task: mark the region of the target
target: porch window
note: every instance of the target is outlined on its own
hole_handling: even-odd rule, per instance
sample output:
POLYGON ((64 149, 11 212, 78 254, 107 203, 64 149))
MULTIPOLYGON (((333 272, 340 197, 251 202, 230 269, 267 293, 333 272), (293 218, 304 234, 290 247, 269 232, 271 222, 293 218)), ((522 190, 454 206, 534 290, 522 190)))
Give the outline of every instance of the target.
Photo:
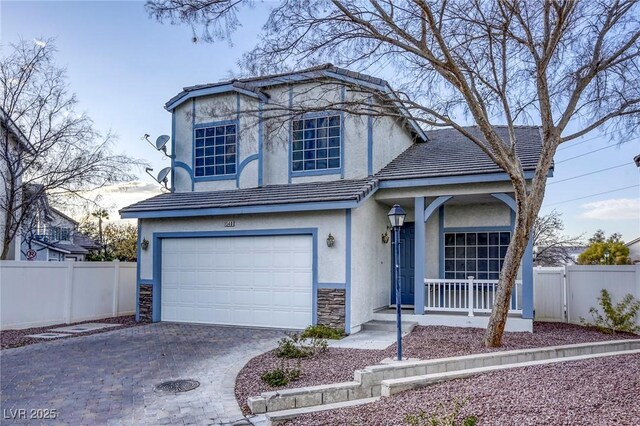
POLYGON ((338 115, 324 116, 294 120, 292 124, 293 131, 292 138, 292 163, 291 167, 293 172, 303 172, 321 170, 340 169, 341 165, 341 117, 338 115))
POLYGON ((444 262, 445 279, 465 279, 469 276, 473 276, 477 279, 498 279, 510 240, 511 236, 510 232, 453 232, 444 234, 445 245, 444 262))
POLYGON ((195 152, 194 159, 195 165, 194 169, 195 177, 201 177, 231 175, 235 175, 236 171, 237 133, 237 128, 236 124, 227 124, 223 125, 214 125, 203 127, 195 128, 195 152))

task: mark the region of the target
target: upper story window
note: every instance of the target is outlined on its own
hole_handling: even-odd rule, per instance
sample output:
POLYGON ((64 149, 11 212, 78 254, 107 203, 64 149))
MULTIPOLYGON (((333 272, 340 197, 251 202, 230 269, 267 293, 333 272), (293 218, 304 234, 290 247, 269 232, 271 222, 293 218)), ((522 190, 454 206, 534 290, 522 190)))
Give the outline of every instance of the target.
POLYGON ((195 150, 194 161, 195 165, 194 169, 195 177, 207 177, 214 176, 235 175, 236 171, 237 155, 237 124, 224 124, 222 125, 210 125, 199 127, 195 129, 195 150))
POLYGON ((478 279, 487 279, 494 280, 498 279, 511 237, 511 232, 464 232, 450 233, 446 232, 444 236, 445 243, 444 270, 446 279, 466 279, 471 275, 478 279))
POLYGON ((70 239, 70 228, 54 226, 50 228, 50 239, 54 241, 69 241, 70 239))
POLYGON ((332 115, 294 120, 292 124, 293 128, 292 143, 292 172, 302 172, 318 170, 341 169, 341 117, 338 115, 332 115))

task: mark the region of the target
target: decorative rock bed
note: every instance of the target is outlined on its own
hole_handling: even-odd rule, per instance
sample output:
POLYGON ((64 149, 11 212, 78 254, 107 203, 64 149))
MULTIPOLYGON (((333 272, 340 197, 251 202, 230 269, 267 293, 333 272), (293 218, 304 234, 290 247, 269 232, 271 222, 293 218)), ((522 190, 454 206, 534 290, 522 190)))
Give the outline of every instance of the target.
MULTIPOLYGON (((434 326, 418 327, 404 339, 404 352, 407 357, 423 359, 430 359, 509 350, 613 340, 639 338, 635 334, 617 334, 613 335, 603 334, 594 329, 577 325, 558 323, 534 323, 534 333, 505 333, 502 347, 497 349, 483 347, 482 340, 484 330, 480 329, 434 326)), ((313 358, 301 360, 301 379, 289 384, 288 388, 305 387, 351 381, 355 370, 379 363, 383 358, 393 357, 396 345, 392 345, 384 351, 330 348, 327 353, 313 358)), ((241 371, 236 380, 236 397, 245 414, 250 412, 246 403, 248 398, 262 393, 285 388, 271 388, 259 379, 263 372, 280 366, 282 362, 273 352, 268 352, 249 361, 241 371)), ((294 366, 296 361, 287 359, 288 365, 294 366)))

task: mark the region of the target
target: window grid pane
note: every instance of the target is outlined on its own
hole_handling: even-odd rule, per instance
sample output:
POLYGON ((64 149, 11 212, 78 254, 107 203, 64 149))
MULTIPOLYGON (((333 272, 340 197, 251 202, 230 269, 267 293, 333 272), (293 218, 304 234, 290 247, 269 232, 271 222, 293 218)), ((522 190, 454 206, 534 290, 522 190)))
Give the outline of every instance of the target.
POLYGON ((195 176, 199 177, 229 175, 234 175, 236 172, 237 128, 235 124, 229 125, 219 125, 196 129, 195 134, 195 176))
POLYGON ((338 169, 341 167, 340 160, 340 116, 336 115, 337 116, 310 118, 293 121, 292 168, 293 171, 302 171, 332 169, 338 169))
POLYGON ((498 279, 511 236, 511 232, 472 232, 470 233, 445 233, 444 237, 445 245, 445 279, 467 279, 470 275, 477 279, 498 279))

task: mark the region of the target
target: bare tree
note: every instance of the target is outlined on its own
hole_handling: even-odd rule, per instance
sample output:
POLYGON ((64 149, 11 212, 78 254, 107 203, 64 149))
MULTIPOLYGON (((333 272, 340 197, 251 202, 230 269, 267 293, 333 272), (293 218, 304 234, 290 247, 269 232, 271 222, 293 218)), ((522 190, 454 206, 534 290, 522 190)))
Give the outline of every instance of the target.
MULTIPOLYGON (((640 7, 637 0, 586 1, 570 0, 502 0, 396 1, 284 0, 271 10, 258 45, 245 55, 240 67, 254 74, 312 65, 327 61, 365 71, 388 68, 394 70, 394 85, 399 89, 382 99, 399 106, 425 125, 453 127, 469 138, 510 177, 516 202, 515 230, 505 258, 494 306, 484 340, 487 346, 501 346, 513 284, 543 200, 547 178, 557 147, 597 129, 612 128, 624 136, 638 128, 640 112, 640 7), (541 126, 542 148, 534 178, 528 184, 516 151, 515 125, 532 122, 541 126), (493 127, 498 124, 509 126, 508 139, 502 140, 493 127), (471 122, 479 128, 481 135, 474 134, 462 125, 471 122)), ((225 0, 149 0, 146 5, 157 19, 203 26, 204 39, 228 28, 226 19, 236 19, 237 7, 250 3, 225 0)))
POLYGON ((25 41, 7 47, 8 53, 0 59, 0 106, 4 114, 13 121, 29 141, 30 146, 15 145, 10 142, 9 132, 3 132, 0 150, 0 176, 6 194, 0 201, 0 210, 4 212, 3 245, 0 249, 0 259, 5 259, 9 252, 10 242, 18 235, 21 228, 31 226, 30 221, 39 202, 46 196, 53 202, 81 197, 84 191, 100 188, 105 185, 133 179, 132 169, 142 162, 123 155, 114 155, 111 150, 113 134, 99 135, 88 115, 76 113, 77 99, 69 90, 65 70, 56 66, 54 62, 55 47, 51 40, 36 41, 32 44, 25 41))
POLYGON ((573 237, 562 234, 564 227, 561 213, 554 210, 546 215, 538 216, 535 221, 533 229, 533 246, 538 249, 534 253, 534 264, 541 266, 558 266, 566 264, 573 261, 571 250, 580 245, 582 236, 573 237))

